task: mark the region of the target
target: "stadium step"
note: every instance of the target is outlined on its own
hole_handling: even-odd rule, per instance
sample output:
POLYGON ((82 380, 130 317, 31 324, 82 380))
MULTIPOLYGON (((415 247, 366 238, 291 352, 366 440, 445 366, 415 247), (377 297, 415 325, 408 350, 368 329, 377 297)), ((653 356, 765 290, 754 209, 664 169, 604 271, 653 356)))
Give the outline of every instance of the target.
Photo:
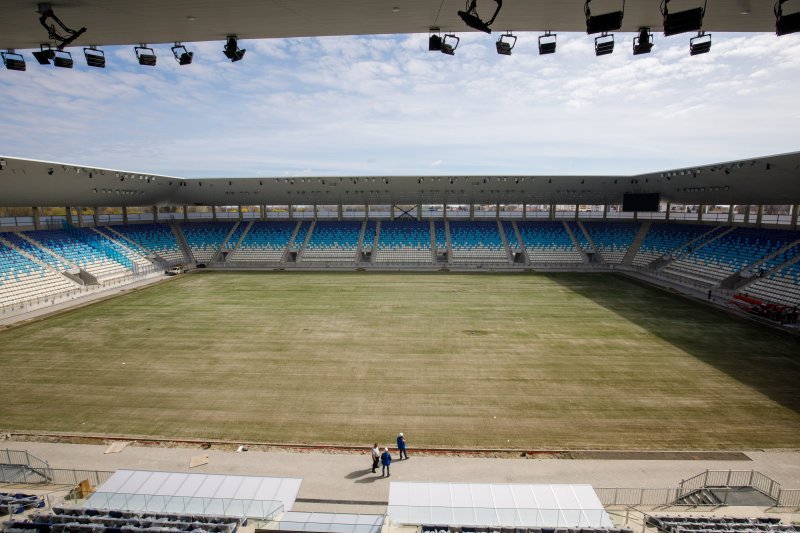
POLYGON ((587 254, 580 245, 577 240, 570 226, 567 221, 562 221, 563 226, 565 230, 569 236, 575 249, 579 252, 582 258, 584 263, 587 264, 590 262, 587 254))
POLYGON ((525 265, 529 266, 531 263, 530 257, 528 253, 527 248, 517 225, 515 221, 511 221, 512 226, 524 260, 525 265))
POLYGON ((179 225, 176 221, 172 221, 171 224, 172 231, 182 251, 184 258, 187 263, 197 263, 186 240, 181 230, 179 225))
POLYGON ((502 222, 497 218, 496 222, 498 230, 509 264, 513 264, 513 253, 506 237, 505 230, 503 227, 502 222))
POLYGON ((652 224, 651 219, 643 222, 640 229, 622 260, 621 265, 630 265, 633 261, 652 224))

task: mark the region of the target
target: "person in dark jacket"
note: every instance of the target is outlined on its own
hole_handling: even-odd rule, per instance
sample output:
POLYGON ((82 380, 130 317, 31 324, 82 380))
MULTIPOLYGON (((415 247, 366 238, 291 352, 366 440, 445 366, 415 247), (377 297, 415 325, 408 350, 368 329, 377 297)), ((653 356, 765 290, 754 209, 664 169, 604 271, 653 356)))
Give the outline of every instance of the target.
POLYGON ((400 460, 403 460, 403 458, 408 459, 406 448, 406 441, 404 436, 402 432, 397 436, 397 446, 399 454, 400 460))
POLYGON ((384 448, 383 452, 381 456, 382 472, 382 477, 390 477, 390 467, 392 460, 391 454, 389 452, 388 448, 384 448))

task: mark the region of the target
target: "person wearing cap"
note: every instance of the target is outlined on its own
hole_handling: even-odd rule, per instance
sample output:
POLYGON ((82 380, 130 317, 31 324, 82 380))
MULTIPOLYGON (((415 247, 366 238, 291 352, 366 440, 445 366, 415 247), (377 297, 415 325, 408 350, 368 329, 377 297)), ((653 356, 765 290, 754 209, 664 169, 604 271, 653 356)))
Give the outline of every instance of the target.
POLYGON ((381 455, 382 473, 382 477, 390 477, 390 467, 392 460, 391 453, 390 455, 388 447, 385 447, 381 455))
POLYGON ((376 469, 380 461, 380 456, 381 454, 377 443, 375 443, 371 451, 372 461, 372 473, 376 473, 376 469))
POLYGON ((406 448, 406 440, 402 432, 397 436, 397 446, 399 454, 400 460, 403 460, 403 458, 408 459, 406 448))

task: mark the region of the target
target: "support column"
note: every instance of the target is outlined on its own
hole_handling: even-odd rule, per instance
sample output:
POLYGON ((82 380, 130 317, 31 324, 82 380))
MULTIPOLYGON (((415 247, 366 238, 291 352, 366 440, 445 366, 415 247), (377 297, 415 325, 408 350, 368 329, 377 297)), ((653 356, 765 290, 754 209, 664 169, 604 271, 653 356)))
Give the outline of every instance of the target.
POLYGON ((522 205, 522 220, 527 220, 527 205, 528 204, 524 203, 522 205))
POLYGON ((264 221, 266 217, 266 205, 263 205, 263 204, 259 206, 260 214, 259 219, 262 221, 264 221))
POLYGON ((364 219, 368 221, 370 209, 368 203, 365 203, 364 206, 364 212, 365 214, 364 219))
POLYGON ((99 220, 98 207, 94 205, 93 210, 93 215, 94 225, 95 227, 99 226, 99 220))
POLYGON ((188 221, 188 206, 184 205, 182 210, 183 212, 183 220, 184 222, 188 221))
POLYGON ((77 209, 77 216, 78 222, 77 226, 80 228, 84 227, 83 226, 82 206, 81 208, 79 205, 76 209, 77 209))
POLYGON ((337 204, 337 216, 339 221, 342 221, 343 219, 343 208, 342 204, 337 204))
POLYGON ((548 219, 551 221, 555 220, 555 218, 556 204, 549 204, 549 210, 548 219))
POLYGON ((66 212, 67 220, 70 225, 74 225, 73 215, 71 206, 66 206, 66 212))
POLYGON ((474 203, 470 203, 469 210, 469 219, 470 221, 474 221, 475 220, 474 207, 474 203))
POLYGON ((751 207, 749 204, 745 206, 744 220, 744 224, 748 224, 750 221, 750 211, 751 207))
POLYGON ((638 211, 634 211, 633 218, 633 220, 638 220, 638 211))
MULTIPOLYGON (((443 220, 447 221, 447 205, 445 202, 443 205, 443 220)), ((472 204, 469 205, 471 206, 470 208, 472 211, 472 204)))
POLYGON ((240 204, 238 207, 238 220, 241 221, 243 220, 243 216, 242 207, 240 204))
POLYGON ((128 223, 128 215, 127 206, 124 206, 122 207, 123 223, 127 225, 128 223))
POLYGON ((287 208, 288 210, 288 212, 289 220, 293 221, 294 219, 294 209, 292 204, 288 204, 287 208))
POLYGON ((704 210, 706 206, 701 204, 701 205, 698 206, 698 222, 702 222, 703 220, 703 218, 704 210))
POLYGON ((420 221, 422 220, 422 209, 421 204, 417 204, 416 210, 417 212, 417 220, 420 221))
POLYGON ((762 223, 763 215, 763 206, 764 205, 760 204, 758 206, 756 222, 757 227, 761 227, 762 223))
POLYGON ((790 225, 791 223, 791 228, 795 230, 798 228, 798 210, 800 210, 800 205, 793 205, 792 208, 791 220, 790 225))
POLYGON ((608 211, 608 204, 603 204, 603 210, 602 219, 605 220, 607 219, 608 211))
POLYGON ((34 227, 35 230, 40 230, 41 228, 40 213, 40 208, 38 207, 32 207, 32 213, 33 217, 34 227))
POLYGON ((734 214, 734 206, 732 203, 729 207, 727 217, 727 222, 730 226, 731 225, 733 224, 734 214))
POLYGON ((667 202, 666 207, 665 220, 668 221, 670 220, 671 208, 671 203, 669 202, 667 202))
POLYGON ((394 204, 390 204, 390 214, 389 218, 392 222, 393 221, 395 220, 395 206, 394 204))
POLYGON ((575 221, 579 219, 579 204, 575 204, 574 217, 575 221))
POLYGON ((500 206, 499 202, 497 203, 496 204, 496 219, 499 220, 500 218, 500 206))
POLYGON ((214 205, 212 205, 212 219, 213 221, 217 221, 217 217, 216 206, 214 205))
POLYGON ((318 208, 317 204, 313 204, 313 219, 316 220, 318 215, 318 208))

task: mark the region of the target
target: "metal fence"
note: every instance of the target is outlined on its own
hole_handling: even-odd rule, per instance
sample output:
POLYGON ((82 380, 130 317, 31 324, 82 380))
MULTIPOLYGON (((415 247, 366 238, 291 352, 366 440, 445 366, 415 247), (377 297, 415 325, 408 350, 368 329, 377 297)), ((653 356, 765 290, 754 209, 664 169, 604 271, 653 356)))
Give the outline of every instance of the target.
POLYGON ((596 488, 595 491, 603 505, 648 506, 652 506, 669 505, 674 504, 678 497, 678 488, 596 488))
POLYGON ((680 483, 679 490, 679 498, 705 487, 717 487, 738 488, 751 487, 777 501, 781 492, 781 487, 779 483, 759 472, 755 471, 725 470, 708 470, 680 483))
POLYGON ((93 486, 99 486, 111 477, 114 472, 108 471, 84 470, 79 469, 39 468, 30 467, 26 465, 20 465, 0 464, 0 483, 15 484, 45 484, 74 486, 87 479, 93 486))
POLYGON ((789 507, 800 508, 800 489, 782 489, 779 493, 777 500, 776 507, 789 507))

